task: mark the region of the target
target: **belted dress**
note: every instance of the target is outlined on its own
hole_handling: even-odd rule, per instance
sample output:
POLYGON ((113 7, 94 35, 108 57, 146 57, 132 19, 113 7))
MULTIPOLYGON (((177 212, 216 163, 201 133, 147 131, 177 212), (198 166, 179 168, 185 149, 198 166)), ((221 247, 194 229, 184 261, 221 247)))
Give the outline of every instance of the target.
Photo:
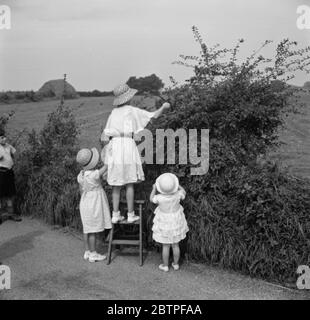
POLYGON ((79 184, 80 184, 82 191, 79 208, 83 227, 83 233, 87 234, 90 233, 95 233, 103 231, 105 229, 112 229, 110 210, 108 200, 105 192, 101 184, 99 170, 82 170, 79 174, 77 178, 79 184))
POLYGON ((151 112, 129 105, 125 105, 113 109, 108 119, 104 130, 101 137, 102 141, 109 140, 109 144, 106 146, 104 160, 105 164, 108 166, 107 181, 110 186, 118 186, 145 181, 141 158, 137 146, 133 137, 144 129, 148 123, 154 116, 156 112, 151 112))

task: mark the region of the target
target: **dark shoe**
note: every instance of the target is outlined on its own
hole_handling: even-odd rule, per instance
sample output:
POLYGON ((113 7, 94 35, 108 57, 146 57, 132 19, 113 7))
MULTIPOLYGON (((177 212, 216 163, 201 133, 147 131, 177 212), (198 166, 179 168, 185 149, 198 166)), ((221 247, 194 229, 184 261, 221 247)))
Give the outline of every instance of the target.
POLYGON ((9 215, 8 219, 13 221, 18 222, 22 221, 22 218, 21 217, 14 214, 10 214, 12 215, 9 215))

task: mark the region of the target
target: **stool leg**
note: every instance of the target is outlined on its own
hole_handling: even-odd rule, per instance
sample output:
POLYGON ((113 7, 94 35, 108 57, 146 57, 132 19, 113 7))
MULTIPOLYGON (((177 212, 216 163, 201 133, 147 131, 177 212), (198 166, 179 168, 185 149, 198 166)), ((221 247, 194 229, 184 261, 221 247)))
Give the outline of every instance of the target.
POLYGON ((107 264, 109 265, 111 261, 112 245, 114 230, 114 224, 112 224, 112 227, 109 234, 109 238, 108 251, 108 255, 107 264))
POLYGON ((139 210, 139 214, 140 218, 139 225, 139 248, 140 262, 140 266, 144 265, 143 264, 143 230, 142 213, 142 206, 140 203, 139 210))

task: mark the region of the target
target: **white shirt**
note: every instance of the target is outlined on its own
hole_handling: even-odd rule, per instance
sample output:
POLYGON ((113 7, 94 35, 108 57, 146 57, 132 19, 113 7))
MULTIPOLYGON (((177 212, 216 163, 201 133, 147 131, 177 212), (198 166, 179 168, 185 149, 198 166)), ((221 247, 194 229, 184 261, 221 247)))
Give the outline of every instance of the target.
POLYGON ((159 210, 163 213, 175 213, 179 211, 181 207, 180 200, 184 200, 185 196, 185 194, 183 190, 178 190, 176 193, 172 194, 160 194, 160 193, 154 196, 152 201, 154 204, 158 204, 158 206, 159 210))
POLYGON ((13 154, 15 154, 16 150, 14 147, 9 144, 5 143, 7 144, 3 145, 0 144, 0 167, 2 167, 10 169, 13 167, 14 163, 12 157, 13 154))
POLYGON ((101 140, 104 140, 104 136, 118 136, 121 134, 133 133, 136 134, 144 129, 150 120, 155 114, 155 112, 151 112, 135 107, 129 105, 125 105, 125 106, 114 108, 111 113, 107 121, 101 140))

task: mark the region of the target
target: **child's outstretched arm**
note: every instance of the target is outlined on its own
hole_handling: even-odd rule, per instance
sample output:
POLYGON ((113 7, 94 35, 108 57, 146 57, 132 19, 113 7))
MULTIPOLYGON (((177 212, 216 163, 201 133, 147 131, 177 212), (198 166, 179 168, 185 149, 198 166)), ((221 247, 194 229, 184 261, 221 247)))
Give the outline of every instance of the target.
POLYGON ((12 146, 10 144, 10 153, 13 160, 16 152, 16 149, 12 146))
POLYGON ((156 186, 157 185, 153 184, 152 193, 151 191, 150 197, 150 201, 153 202, 153 199, 155 195, 156 191, 156 186))
POLYGON ((79 187, 80 197, 82 195, 83 191, 83 189, 81 185, 79 183, 79 187))
POLYGON ((162 113, 170 108, 170 104, 166 102, 159 108, 159 109, 155 111, 155 113, 153 117, 156 118, 158 118, 161 114, 162 116, 162 113))
POLYGON ((105 176, 107 173, 108 167, 109 166, 105 165, 103 167, 99 169, 99 175, 101 176, 105 176))
POLYGON ((179 186, 179 191, 181 191, 183 195, 182 198, 183 200, 186 196, 186 192, 184 188, 180 185, 179 186))

